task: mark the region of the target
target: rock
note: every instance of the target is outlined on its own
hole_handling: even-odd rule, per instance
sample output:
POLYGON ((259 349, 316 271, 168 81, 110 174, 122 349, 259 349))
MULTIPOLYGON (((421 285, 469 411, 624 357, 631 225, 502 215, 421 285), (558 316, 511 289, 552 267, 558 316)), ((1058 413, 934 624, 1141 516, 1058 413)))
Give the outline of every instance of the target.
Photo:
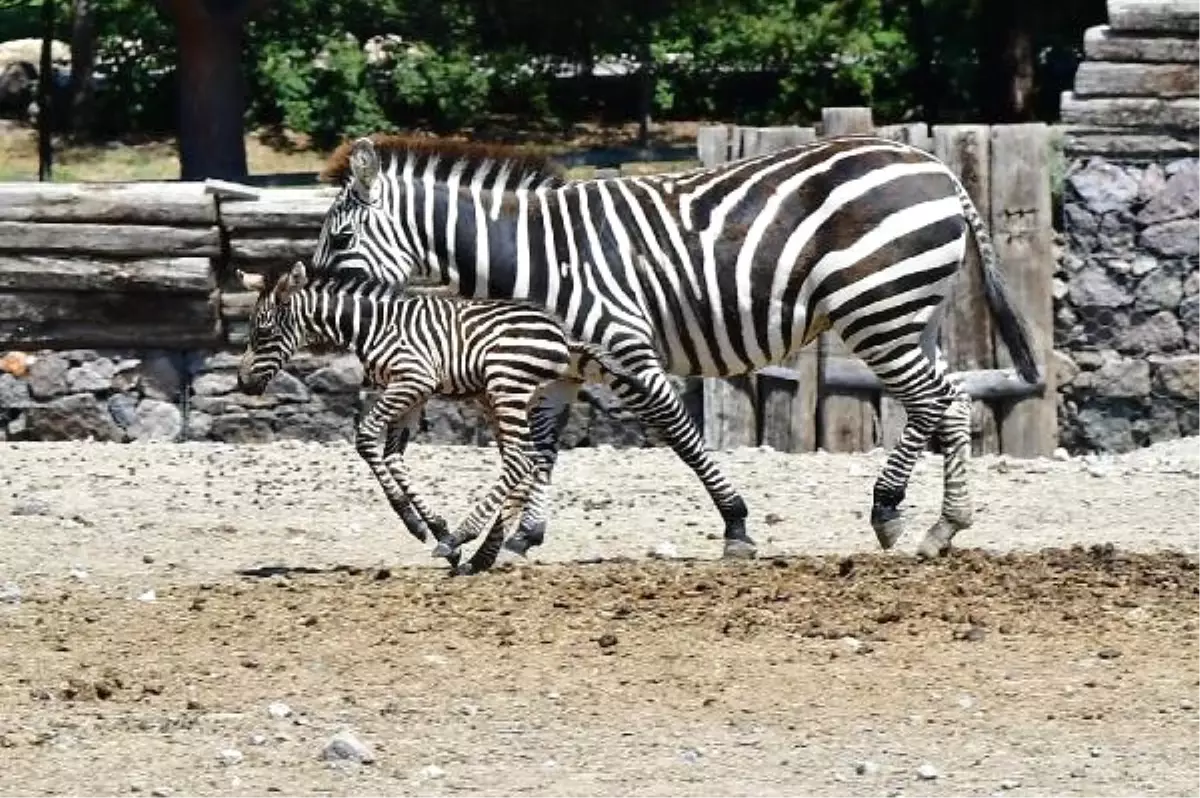
POLYGON ((127 429, 134 440, 145 441, 174 441, 180 438, 183 426, 183 417, 177 405, 156 399, 144 399, 137 405, 133 422, 127 429))
POLYGON ((1114 659, 1120 657, 1122 653, 1119 649, 1112 647, 1106 647, 1101 649, 1097 653, 1097 657, 1106 660, 1114 659))
POLYGON ((155 602, 157 598, 156 593, 153 589, 145 591, 137 596, 137 600, 144 603, 151 603, 155 602))
POLYGON ((189 412, 185 421, 186 425, 183 437, 187 440, 204 440, 208 438, 211 432, 212 422, 212 416, 206 412, 194 411, 189 412))
POLYGON ((1171 397, 1194 403, 1200 398, 1200 360, 1193 354, 1168 358, 1152 360, 1155 372, 1155 389, 1171 397))
POLYGON ((879 768, 878 764, 870 760, 864 760, 856 763, 854 769, 856 774, 862 776, 868 776, 877 774, 879 772, 879 768))
POLYGON ((267 736, 260 734, 252 734, 247 740, 248 744, 255 746, 264 746, 268 741, 267 736))
POLYGON ((20 604, 22 597, 22 593, 18 585, 12 582, 8 582, 0 585, 0 604, 20 604))
POLYGON ((1138 254, 1134 258, 1131 268, 1132 274, 1139 277, 1143 276, 1159 269, 1159 262, 1154 257, 1144 254, 1138 254))
POLYGON ((1097 159, 1089 162, 1087 166, 1071 175, 1067 179, 1068 185, 1092 213, 1108 213, 1126 208, 1138 197, 1140 182, 1119 166, 1097 159))
POLYGON ((1150 226, 1144 229, 1137 240, 1139 245, 1157 255, 1165 257, 1186 257, 1195 258, 1200 252, 1200 241, 1196 234, 1196 221, 1191 219, 1166 222, 1150 226))
POLYGON ((1069 385, 1080 371, 1079 365, 1065 352, 1055 349, 1050 352, 1050 362, 1049 366, 1056 380, 1055 385, 1062 386, 1069 385))
POLYGON ((50 516, 52 513, 50 506, 47 502, 39 498, 33 497, 27 497, 16 500, 11 510, 11 515, 16 516, 50 516))
POLYGON ((287 417, 277 431, 275 437, 280 440, 297 440, 319 442, 350 441, 354 436, 354 427, 352 418, 338 416, 332 413, 321 413, 316 415, 298 414, 287 417))
POLYGON ((330 739, 321 751, 320 758, 327 761, 351 761, 363 764, 371 764, 376 760, 370 748, 363 743, 349 731, 341 731, 330 739))
POLYGON ((328 365, 313 372, 306 380, 307 386, 316 392, 330 393, 358 391, 362 385, 364 374, 361 364, 354 355, 343 355, 336 358, 328 365))
POLYGON ((429 444, 454 445, 479 445, 491 440, 491 432, 488 424, 474 402, 454 401, 443 398, 434 398, 429 401, 424 409, 422 439, 429 444))
POLYGON ((184 385, 183 374, 180 364, 180 354, 157 350, 143 352, 140 364, 136 370, 136 384, 146 397, 174 402, 179 400, 184 385))
POLYGON ((1131 302, 1131 297, 1113 281, 1106 271, 1097 266, 1089 266, 1071 276, 1068 285, 1068 294, 1072 303, 1077 306, 1092 307, 1119 307, 1127 305, 1131 302))
POLYGON ((919 779, 927 781, 937 780, 940 776, 940 773, 935 767, 928 763, 924 763, 917 768, 917 775, 919 779))
POLYGON ((653 559, 674 559, 678 558, 679 554, 677 547, 673 544, 667 541, 663 541, 656 544, 647 555, 653 559))
POLYGON ((1013 790, 1018 788, 1021 786, 1021 782, 1016 779, 1006 779, 1000 782, 1000 789, 1007 791, 1013 790))
POLYGON ((60 356, 53 354, 45 354, 36 358, 29 368, 27 383, 31 395, 36 399, 45 400, 60 396, 67 392, 67 374, 69 367, 68 361, 60 356))
POLYGON ((601 649, 609 649, 616 646, 618 642, 617 636, 610 632, 608 632, 601 635, 596 641, 601 649))
POLYGON ((1161 311, 1148 317, 1139 318, 1140 314, 1136 314, 1127 327, 1122 331, 1118 341, 1118 347, 1121 351, 1142 354, 1169 352, 1179 348, 1184 343, 1184 333, 1175 315, 1167 311, 1161 311))
POLYGON ((1099 370, 1091 374, 1091 386, 1096 395, 1117 398, 1132 398, 1143 397, 1150 393, 1150 370, 1148 361, 1133 359, 1125 359, 1109 356, 1099 370))
POLYGON ((445 770, 435 764, 430 764, 421 769, 420 775, 423 779, 434 780, 443 778, 446 774, 445 770))
POLYGON ((28 408, 34 404, 27 384, 9 373, 0 373, 0 410, 11 410, 28 408))
POLYGON ((99 441, 120 441, 124 439, 123 431, 108 412, 107 407, 90 394, 77 394, 56 399, 46 404, 29 408, 26 412, 26 437, 36 440, 51 441, 83 440, 89 437, 99 441))
POLYGON ((192 395, 197 396, 218 396, 237 391, 237 378, 236 374, 220 372, 209 372, 196 377, 192 383, 192 395))
POLYGON ((271 441, 274 437, 270 424, 262 419, 253 418, 243 413, 233 413, 213 418, 209 435, 211 439, 228 443, 262 443, 271 441))
POLYGON ((1132 421, 1128 417, 1114 413, 1106 406, 1099 405, 1086 407, 1080 410, 1077 419, 1078 432, 1085 447, 1101 451, 1124 452, 1137 448, 1132 421))
POLYGON ((67 373, 67 382, 68 390, 72 392, 100 392, 110 390, 112 386, 112 379, 115 374, 115 367, 110 359, 102 357, 98 357, 77 367, 71 368, 67 373))
POLYGON ((230 748, 220 750, 217 756, 218 761, 224 766, 234 766, 239 764, 244 761, 244 756, 239 750, 230 748))
POLYGON ((1139 182, 1138 201, 1144 203, 1161 193, 1166 185, 1167 177, 1161 165, 1157 163, 1150 163, 1143 172, 1139 182))
POLYGON ((1178 312, 1180 322, 1184 325, 1187 344, 1194 352, 1197 348, 1197 332, 1200 328, 1200 296, 1193 295, 1186 297, 1181 301, 1178 312))
POLYGON ((1053 459, 1062 462, 1071 460, 1071 455, 1068 450, 1062 447, 1056 447, 1053 452, 1053 459))
POLYGON ((266 387, 265 394, 284 400, 298 402, 308 402, 312 394, 301 380, 286 371, 280 371, 266 387))
POLYGON ((127 429, 135 423, 137 417, 136 413, 138 400, 134 394, 120 393, 110 397, 107 402, 107 408, 114 421, 122 428, 127 429))
POLYGON ((1137 215, 1137 222, 1146 226, 1179 220, 1190 220, 1195 231, 1195 218, 1200 214, 1200 172, 1197 160, 1191 159, 1169 176, 1156 191, 1143 195, 1148 199, 1137 215))
POLYGON ((1142 311, 1176 310, 1183 298, 1183 284, 1180 278, 1163 269, 1158 269, 1149 273, 1139 282, 1134 295, 1135 307, 1142 311))
POLYGON ((288 704, 276 701, 269 704, 267 708, 268 714, 273 718, 280 719, 284 719, 292 715, 292 710, 288 704))

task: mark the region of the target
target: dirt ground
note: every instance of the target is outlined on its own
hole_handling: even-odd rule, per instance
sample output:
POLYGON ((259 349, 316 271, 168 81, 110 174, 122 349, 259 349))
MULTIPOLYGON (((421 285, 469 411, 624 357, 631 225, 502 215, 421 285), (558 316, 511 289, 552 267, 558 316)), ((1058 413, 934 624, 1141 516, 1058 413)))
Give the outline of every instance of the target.
MULTIPOLYGON (((0 794, 74 794, 985 795, 1198 794, 1197 550, 1200 442, 1192 438, 1113 458, 1020 460, 981 458, 971 466, 978 520, 948 559, 920 564, 907 553, 936 514, 941 461, 922 460, 909 493, 910 532, 897 552, 879 553, 864 516, 882 454, 796 456, 749 449, 719 457, 750 505, 763 556, 757 562, 720 563, 719 521, 692 476, 666 451, 579 450, 562 456, 549 539, 533 560, 474 578, 448 578, 402 530, 350 446, 6 444, 0 453, 0 794), (348 729, 374 752, 370 764, 321 759, 327 740, 348 729)), ((495 474, 494 450, 413 446, 414 480, 453 520, 495 474)))

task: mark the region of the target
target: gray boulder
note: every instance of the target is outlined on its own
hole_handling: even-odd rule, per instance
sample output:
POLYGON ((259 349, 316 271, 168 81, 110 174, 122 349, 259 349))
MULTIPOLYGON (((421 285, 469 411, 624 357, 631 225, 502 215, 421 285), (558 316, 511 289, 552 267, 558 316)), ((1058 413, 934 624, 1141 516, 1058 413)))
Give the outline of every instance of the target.
POLYGON ((34 404, 27 384, 9 373, 0 373, 0 411, 7 410, 17 410, 29 407, 34 404))
POLYGON ((27 383, 31 394, 35 399, 46 400, 61 396, 67 392, 67 375, 69 368, 69 362, 64 358, 55 354, 43 353, 36 358, 29 368, 27 376, 27 383))
POLYGON ((261 418, 256 418, 244 413, 232 413, 225 415, 217 416, 212 419, 209 435, 211 439, 228 443, 262 443, 269 442, 275 438, 270 423, 261 418))
POLYGON ((1194 354, 1153 360, 1156 391, 1172 398, 1179 399, 1194 404, 1200 400, 1200 360, 1194 354))
POLYGON ((281 370, 268 384, 265 391, 266 394, 281 400, 296 402, 305 402, 309 401, 311 394, 309 390, 302 381, 292 374, 281 370))
POLYGON ((115 366, 110 359, 103 357, 97 357, 71 369, 67 373, 67 382, 68 390, 74 393, 85 392, 101 392, 110 390, 112 386, 112 381, 116 371, 115 366))
POLYGON ((1071 275, 1068 284, 1068 294, 1072 303, 1078 306, 1093 307, 1120 307, 1131 303, 1131 298, 1127 292, 1120 287, 1104 269, 1098 266, 1089 266, 1071 275))
POLYGON ((123 431, 110 414, 106 406, 90 394, 75 394, 57 399, 45 404, 29 408, 25 414, 26 422, 25 437, 35 440, 54 441, 83 440, 90 437, 99 441, 121 441, 125 437, 123 431))
POLYGON ((1139 244, 1159 256, 1172 257, 1197 257, 1200 253, 1200 240, 1196 235, 1197 225, 1196 219, 1186 219, 1166 222, 1150 226, 1144 229, 1139 237, 1139 244))
POLYGON ((1134 296, 1136 309, 1147 311, 1176 310, 1184 295, 1182 279, 1166 270, 1159 268, 1146 274, 1138 284, 1134 296))
POLYGON ((1190 219, 1194 221, 1200 214, 1200 171, 1197 160, 1191 159, 1186 161, 1168 177, 1158 190, 1148 194, 1148 200, 1137 216, 1139 223, 1148 226, 1178 220, 1190 219))
POLYGON ((1167 311, 1161 311, 1147 317, 1136 314, 1130 322, 1120 333, 1118 348, 1122 351, 1133 353, 1158 353, 1174 351, 1184 343, 1184 332, 1175 315, 1167 311))
POLYGON ((192 382, 192 396, 219 396, 233 392, 237 390, 237 374, 228 372, 209 372, 197 376, 192 382))
POLYGON ((144 399, 137 405, 133 423, 129 425, 128 432, 136 441, 175 441, 181 436, 183 425, 183 417, 178 405, 155 399, 144 399))
POLYGON ((1137 198, 1139 191, 1139 181, 1128 172, 1117 165, 1098 159, 1090 162, 1087 166, 1068 177, 1068 185, 1093 213, 1107 213, 1127 208, 1137 198))
POLYGON ((362 385, 364 374, 362 366, 356 357, 349 355, 344 355, 336 358, 326 366, 318 369, 309 375, 306 380, 308 387, 317 392, 324 393, 357 392, 362 385))

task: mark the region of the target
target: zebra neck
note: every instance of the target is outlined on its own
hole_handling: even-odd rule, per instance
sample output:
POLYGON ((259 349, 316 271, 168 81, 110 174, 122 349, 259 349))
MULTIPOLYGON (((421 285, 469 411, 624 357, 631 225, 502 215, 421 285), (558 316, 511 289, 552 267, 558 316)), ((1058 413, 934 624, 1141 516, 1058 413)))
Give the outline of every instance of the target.
POLYGON ((361 289, 350 289, 327 286, 306 289, 300 297, 303 310, 298 317, 305 340, 310 344, 317 343, 334 346, 340 349, 358 352, 367 344, 376 326, 375 321, 379 311, 385 305, 391 306, 394 302, 390 296, 373 296, 361 289))

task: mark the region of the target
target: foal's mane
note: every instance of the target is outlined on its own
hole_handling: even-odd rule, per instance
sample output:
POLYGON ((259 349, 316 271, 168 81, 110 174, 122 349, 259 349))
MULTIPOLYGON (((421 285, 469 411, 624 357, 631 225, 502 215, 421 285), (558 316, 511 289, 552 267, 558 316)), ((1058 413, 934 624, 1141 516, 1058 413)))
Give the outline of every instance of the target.
MULTIPOLYGON (((513 185, 523 177, 532 177, 535 183, 565 181, 565 171, 561 165, 538 151, 528 147, 422 136, 408 136, 376 133, 370 136, 383 164, 396 159, 402 164, 411 160, 415 169, 423 169, 431 159, 438 159, 436 173, 439 180, 445 180, 453 166, 462 162, 469 171, 491 164, 510 164, 512 172, 507 182, 513 185)), ((321 174, 322 181, 344 186, 350 177, 350 156, 354 141, 346 141, 331 154, 321 174)))

